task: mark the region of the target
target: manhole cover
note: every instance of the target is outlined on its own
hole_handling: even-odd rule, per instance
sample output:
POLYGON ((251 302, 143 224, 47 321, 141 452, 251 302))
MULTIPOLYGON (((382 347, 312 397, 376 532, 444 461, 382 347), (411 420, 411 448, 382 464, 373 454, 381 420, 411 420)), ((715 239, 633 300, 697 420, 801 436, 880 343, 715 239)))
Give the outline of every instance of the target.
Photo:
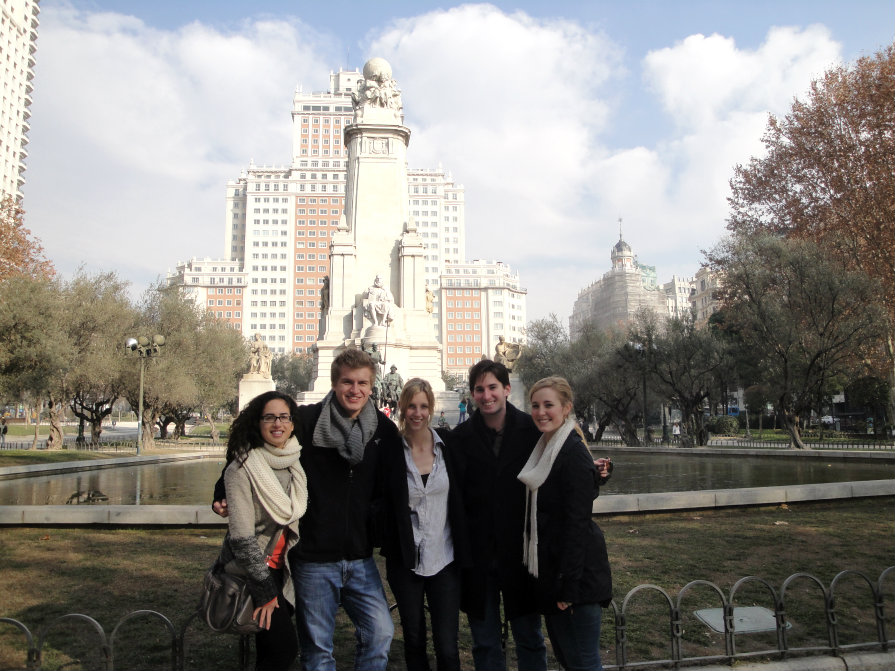
MULTIPOLYGON (((765 607, 734 607, 733 624, 734 633, 753 633, 776 631, 776 623, 774 612, 765 607)), ((708 608, 695 611, 695 616, 713 630, 719 633, 724 633, 724 617, 722 608, 708 608)), ((787 622, 785 627, 789 628, 791 624, 787 622)))

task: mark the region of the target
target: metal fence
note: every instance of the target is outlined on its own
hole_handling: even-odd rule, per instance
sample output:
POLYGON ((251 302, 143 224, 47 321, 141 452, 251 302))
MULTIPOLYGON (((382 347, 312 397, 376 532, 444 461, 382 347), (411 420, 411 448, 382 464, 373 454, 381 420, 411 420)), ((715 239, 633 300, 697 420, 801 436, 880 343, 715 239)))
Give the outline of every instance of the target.
MULTIPOLYGON (((802 439, 808 449, 817 450, 893 451, 895 451, 895 442, 885 438, 875 439, 864 436, 856 436, 845 439, 829 440, 822 441, 812 438, 802 439)), ((780 440, 767 440, 758 438, 730 437, 712 437, 708 445, 702 447, 723 448, 735 448, 785 450, 791 449, 788 442, 780 440)), ((644 443, 641 447, 681 448, 680 442, 672 440, 664 441, 660 436, 652 438, 644 443)), ((600 441, 589 441, 589 446, 625 447, 625 443, 617 436, 603 436, 600 441)))
MULTIPOLYGON (((886 605, 884 586, 889 580, 889 595, 895 595, 895 566, 890 566, 875 581, 860 571, 842 570, 827 587, 816 577, 806 573, 796 573, 787 578, 778 590, 761 578, 750 576, 738 580, 727 595, 714 583, 697 579, 684 586, 675 598, 657 585, 641 584, 629 591, 621 601, 614 600, 607 609, 613 619, 604 616, 604 633, 614 623, 614 664, 604 658, 604 668, 618 671, 667 667, 679 668, 714 662, 732 663, 756 658, 785 659, 803 656, 840 656, 854 651, 889 652, 895 645, 891 631, 895 629, 892 602, 886 605), (709 594, 723 616, 722 642, 716 650, 694 655, 685 643, 684 624, 687 600, 696 590, 709 594), (736 631, 736 614, 741 594, 754 586, 763 594, 774 615, 774 643, 770 645, 739 645, 749 634, 736 631), (814 622, 825 634, 812 645, 793 645, 790 630, 790 595, 796 585, 807 586, 823 605, 814 615, 814 622), (667 657, 632 659, 631 620, 639 605, 650 598, 659 598, 661 615, 654 613, 645 625, 653 639, 662 638, 662 648, 671 652, 667 657), (852 588, 847 596, 861 605, 860 614, 874 624, 875 634, 872 638, 847 642, 837 601, 846 597, 847 586, 852 588)), ((138 618, 156 619, 163 623, 171 653, 168 667, 173 671, 185 671, 185 637, 190 626, 199 621, 195 613, 178 628, 165 616, 155 611, 139 610, 127 614, 117 622, 109 636, 95 619, 83 614, 69 614, 58 617, 42 626, 35 637, 23 623, 13 618, 0 618, 0 625, 10 625, 21 633, 28 645, 24 667, 30 671, 40 671, 43 667, 42 651, 61 622, 75 620, 87 623, 97 637, 96 645, 105 671, 115 671, 116 667, 116 652, 127 647, 127 640, 120 640, 119 632, 123 624, 138 618)), ((251 636, 242 636, 239 643, 237 664, 243 669, 248 669, 251 661, 251 636)))

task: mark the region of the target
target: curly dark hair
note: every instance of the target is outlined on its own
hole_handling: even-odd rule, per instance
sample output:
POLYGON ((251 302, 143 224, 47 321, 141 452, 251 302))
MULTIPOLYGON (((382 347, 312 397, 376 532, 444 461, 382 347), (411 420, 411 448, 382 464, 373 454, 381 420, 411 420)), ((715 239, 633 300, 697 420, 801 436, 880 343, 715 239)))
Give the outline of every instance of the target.
POLYGON ((226 458, 227 464, 238 459, 240 464, 244 461, 250 450, 261 446, 265 443, 260 432, 260 422, 263 411, 268 402, 278 399, 287 403, 293 424, 293 436, 295 423, 298 418, 298 407, 293 397, 278 391, 268 391, 251 400, 232 423, 229 433, 226 458))
POLYGON ((509 376, 509 372, 504 364, 488 359, 483 359, 472 366, 469 370, 469 385, 470 393, 474 392, 475 386, 483 377, 489 373, 493 374, 500 384, 505 387, 510 385, 509 376))

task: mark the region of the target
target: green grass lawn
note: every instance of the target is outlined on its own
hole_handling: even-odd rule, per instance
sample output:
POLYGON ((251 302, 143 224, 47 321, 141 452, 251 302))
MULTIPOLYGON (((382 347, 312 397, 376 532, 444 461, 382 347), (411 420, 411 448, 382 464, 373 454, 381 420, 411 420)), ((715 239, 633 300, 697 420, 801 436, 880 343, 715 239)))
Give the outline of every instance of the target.
MULTIPOLYGON (((874 582, 885 568, 895 564, 892 539, 895 532, 895 499, 885 498, 761 508, 602 518, 613 569, 617 604, 634 587, 648 582, 663 588, 674 600, 686 584, 697 579, 711 581, 727 594, 738 579, 749 575, 763 578, 778 592, 785 578, 799 572, 809 573, 828 586, 840 570, 862 570, 874 582)), ((217 555, 224 529, 125 529, 0 527, 0 616, 21 620, 36 636, 42 625, 66 613, 84 613, 97 620, 109 635, 123 615, 141 608, 160 611, 180 630, 196 603, 203 573, 217 555)), ((628 620, 629 661, 668 657, 669 614, 658 592, 641 592, 632 599, 628 620)), ((53 627, 45 645, 44 669, 88 669, 102 666, 96 651, 97 635, 88 624, 67 620, 53 627)), ((140 619, 122 626, 116 646, 115 668, 140 669, 166 668, 169 652, 163 627, 150 619, 140 619)), ((790 645, 825 644, 823 598, 802 579, 790 589, 787 613, 792 624, 790 645)), ((187 629, 186 669, 237 669, 237 637, 216 635, 195 622, 187 629)), ((845 642, 874 640, 873 604, 859 580, 849 578, 840 590, 837 605, 845 642)), ((691 615, 698 608, 721 605, 709 590, 699 587, 683 598, 683 644, 686 655, 723 653, 723 641, 691 615)), ((11 627, 0 624, 0 669, 25 667, 24 638, 11 627)), ((354 647, 353 630, 344 615, 340 615, 336 644, 338 668, 351 668, 354 647)), ((605 664, 615 662, 614 630, 611 610, 605 610, 602 643, 605 664)), ((774 605, 766 591, 753 586, 743 591, 737 605, 774 605)), ((773 647, 774 633, 738 638, 738 649, 773 647)), ((461 617, 461 646, 464 668, 471 668, 470 639, 465 617, 461 617)), ((404 669, 399 626, 392 648, 390 669, 404 669)), ((890 636, 893 629, 893 586, 890 578, 885 606, 890 636)))

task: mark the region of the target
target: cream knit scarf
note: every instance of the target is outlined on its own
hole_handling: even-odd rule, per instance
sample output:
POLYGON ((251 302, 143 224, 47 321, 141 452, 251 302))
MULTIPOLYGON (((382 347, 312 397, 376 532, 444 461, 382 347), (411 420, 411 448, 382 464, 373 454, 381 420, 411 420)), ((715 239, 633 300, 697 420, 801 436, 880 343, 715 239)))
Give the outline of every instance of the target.
POLYGON ((277 448, 265 443, 261 448, 250 450, 243 466, 246 470, 255 492, 264 508, 279 525, 286 526, 298 520, 306 512, 308 495, 306 475, 299 461, 301 448, 297 439, 292 435, 283 448, 277 448), (288 495, 280 483, 273 471, 287 468, 290 470, 291 482, 288 495))
POLYGON ((531 575, 538 578, 538 552, 537 515, 538 490, 549 475, 556 457, 565 441, 576 426, 575 420, 568 418, 547 442, 542 435, 517 478, 527 486, 524 535, 523 542, 523 560, 531 575))

